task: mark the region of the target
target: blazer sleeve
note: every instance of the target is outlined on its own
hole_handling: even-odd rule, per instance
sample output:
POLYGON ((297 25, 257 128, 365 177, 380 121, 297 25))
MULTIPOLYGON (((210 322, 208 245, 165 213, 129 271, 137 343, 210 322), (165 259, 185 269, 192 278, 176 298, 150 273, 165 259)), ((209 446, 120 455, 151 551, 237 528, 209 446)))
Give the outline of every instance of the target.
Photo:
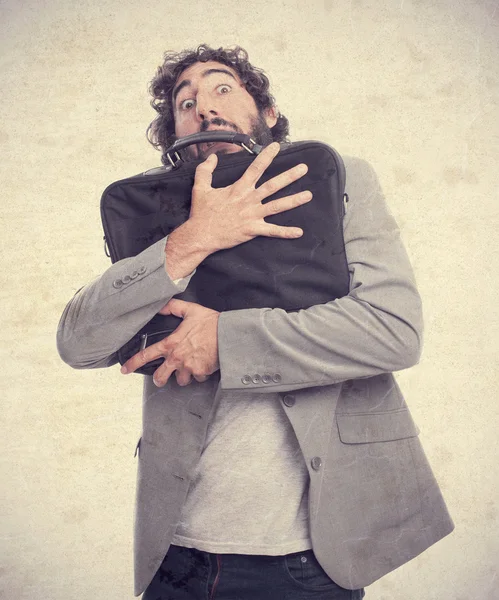
POLYGON ((219 359, 221 372, 221 388, 225 390, 270 391, 277 392, 333 384, 349 379, 364 378, 408 368, 419 361, 422 343, 423 325, 421 301, 407 253, 402 243, 398 226, 389 212, 375 172, 365 160, 344 157, 349 199, 343 225, 346 254, 350 276, 349 294, 341 298, 292 313, 279 309, 247 309, 220 313, 218 328, 219 359))
POLYGON ((115 263, 99 277, 78 291, 65 308, 60 320, 57 333, 57 348, 62 360, 74 368, 80 369, 106 367, 118 363, 117 350, 129 340, 175 295, 184 291, 195 271, 183 279, 172 281, 165 270, 165 255, 164 250, 167 238, 163 238, 135 257, 124 259, 115 263))

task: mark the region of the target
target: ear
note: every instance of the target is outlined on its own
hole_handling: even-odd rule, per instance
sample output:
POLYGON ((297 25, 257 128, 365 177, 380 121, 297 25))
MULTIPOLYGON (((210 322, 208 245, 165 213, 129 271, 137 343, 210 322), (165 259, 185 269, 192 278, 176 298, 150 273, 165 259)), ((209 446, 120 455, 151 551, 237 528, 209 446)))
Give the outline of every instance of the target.
POLYGON ((265 114, 265 120, 269 128, 271 128, 277 123, 278 115, 279 114, 278 109, 274 106, 269 107, 271 108, 266 109, 265 114))

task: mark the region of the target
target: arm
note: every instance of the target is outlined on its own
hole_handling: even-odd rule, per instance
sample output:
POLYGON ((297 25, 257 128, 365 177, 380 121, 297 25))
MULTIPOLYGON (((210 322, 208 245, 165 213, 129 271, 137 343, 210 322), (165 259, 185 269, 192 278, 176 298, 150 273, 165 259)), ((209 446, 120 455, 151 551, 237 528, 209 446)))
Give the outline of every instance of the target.
POLYGON ((256 309, 222 312, 218 321, 218 345, 222 390, 270 391, 276 392, 337 383, 348 379, 363 378, 407 368, 417 363, 420 355, 423 324, 421 303, 408 257, 401 240, 396 222, 389 213, 375 173, 366 162, 356 159, 345 159, 347 174, 347 190, 350 200, 344 222, 344 237, 350 276, 350 293, 345 297, 293 313, 278 309, 256 309), (276 383, 243 383, 243 377, 256 374, 280 374, 281 380, 276 383))
MULTIPOLYGON (((256 189, 255 184, 281 148, 274 142, 262 150, 239 180, 230 186, 220 189, 211 187, 213 169, 217 166, 217 157, 212 155, 197 167, 189 219, 166 238, 154 244, 135 257, 118 261, 96 280, 77 292, 64 311, 60 321, 57 336, 57 348, 62 359, 75 368, 93 368, 110 366, 117 362, 116 352, 177 294, 184 291, 197 266, 210 254, 218 250, 240 244, 258 235, 267 235, 287 238, 300 236, 302 231, 292 227, 281 227, 265 223, 264 217, 296 206, 310 200, 311 193, 299 193, 262 205, 262 199, 300 178, 306 171, 306 165, 295 167, 275 177, 256 189)), ((146 353, 139 353, 145 363, 152 359, 148 356, 158 345, 154 344, 146 353)))
POLYGON ((174 276, 181 278, 175 281, 170 278, 165 263, 165 238, 154 244, 135 257, 124 259, 115 263, 101 276, 77 292, 67 305, 60 320, 57 333, 57 346, 60 356, 66 363, 75 368, 94 368, 111 366, 118 361, 116 351, 138 331, 175 295, 185 290, 193 273, 184 277, 189 271, 178 262, 174 276))

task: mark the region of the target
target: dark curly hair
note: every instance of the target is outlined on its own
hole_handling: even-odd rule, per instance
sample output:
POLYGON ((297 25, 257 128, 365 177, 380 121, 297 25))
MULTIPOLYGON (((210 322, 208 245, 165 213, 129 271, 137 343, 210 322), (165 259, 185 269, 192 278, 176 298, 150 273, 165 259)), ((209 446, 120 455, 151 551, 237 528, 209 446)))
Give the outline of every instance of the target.
MULTIPOLYGON (((158 68, 155 76, 150 83, 148 90, 153 99, 150 103, 158 115, 147 129, 146 134, 148 141, 157 149, 163 150, 161 160, 164 165, 169 164, 166 158, 166 149, 177 140, 174 131, 175 127, 172 100, 172 92, 178 78, 182 72, 196 62, 216 61, 233 68, 238 74, 244 84, 246 89, 254 99, 259 112, 276 105, 275 100, 269 91, 269 81, 263 70, 252 66, 248 59, 248 53, 241 47, 214 49, 205 44, 201 44, 194 50, 185 50, 179 53, 173 52, 165 52, 163 65, 158 68)), ((289 128, 289 120, 283 115, 279 113, 276 124, 270 129, 273 141, 288 142, 289 128)))

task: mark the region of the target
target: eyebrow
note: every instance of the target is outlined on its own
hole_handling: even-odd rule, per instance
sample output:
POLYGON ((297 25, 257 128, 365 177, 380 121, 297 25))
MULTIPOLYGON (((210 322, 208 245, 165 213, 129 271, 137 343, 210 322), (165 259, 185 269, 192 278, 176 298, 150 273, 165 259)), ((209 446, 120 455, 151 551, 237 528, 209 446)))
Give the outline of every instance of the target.
MULTIPOLYGON (((229 70, 223 69, 212 68, 208 69, 202 73, 202 77, 204 78, 214 73, 221 73, 226 74, 233 78, 233 79, 237 81, 233 74, 229 70)), ((173 91, 173 103, 175 104, 178 93, 185 87, 191 85, 191 80, 186 79, 179 84, 173 91)))

